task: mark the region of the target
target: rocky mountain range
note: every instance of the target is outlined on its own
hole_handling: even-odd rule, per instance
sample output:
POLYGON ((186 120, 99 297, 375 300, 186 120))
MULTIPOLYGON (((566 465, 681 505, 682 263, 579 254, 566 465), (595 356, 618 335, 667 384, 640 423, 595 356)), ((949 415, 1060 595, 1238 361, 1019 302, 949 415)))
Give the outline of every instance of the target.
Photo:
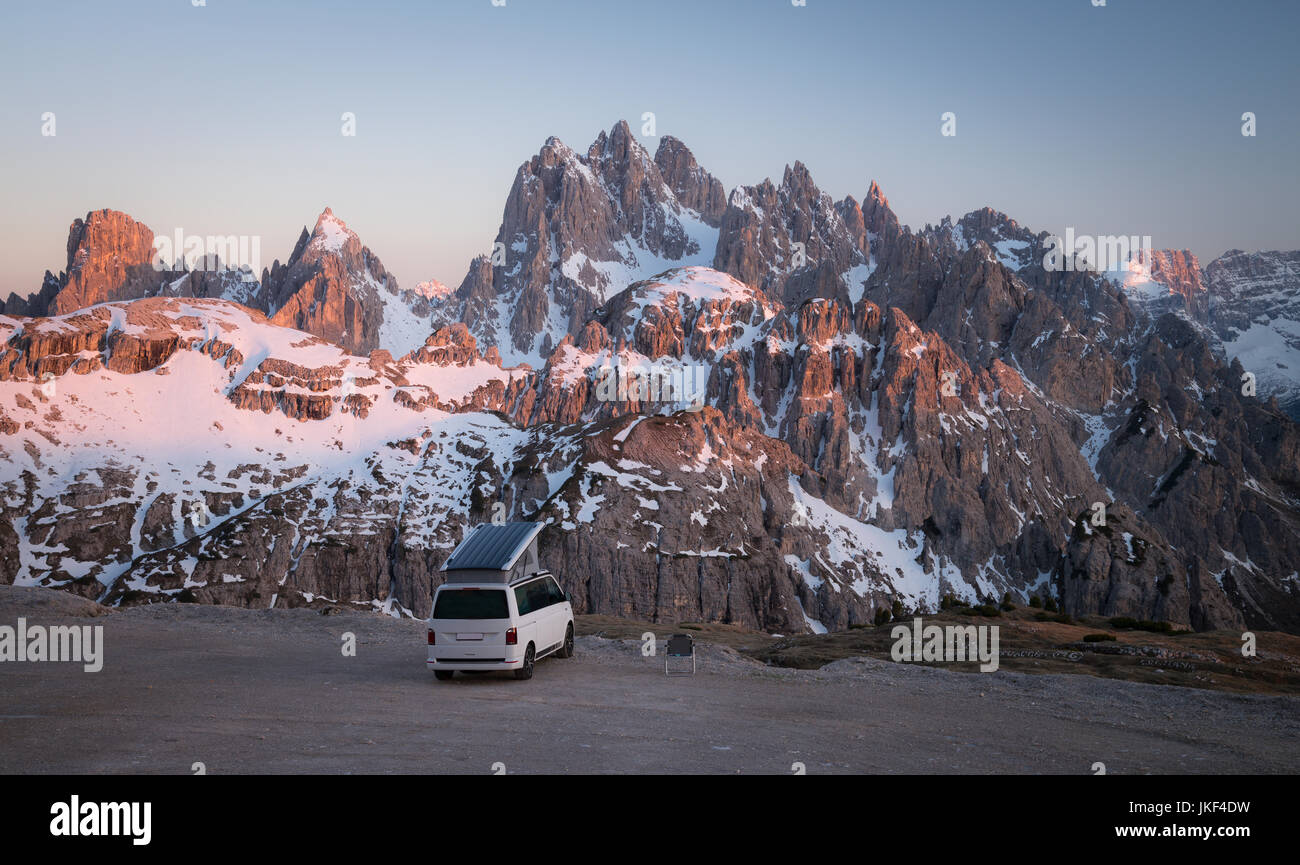
POLYGON ((848 628, 894 606, 933 611, 945 593, 973 600, 1054 596, 1066 611, 1166 620, 1184 626, 1300 630, 1300 431, 1293 418, 1300 333, 1295 253, 1229 253, 1202 269, 1190 252, 1153 251, 1117 274, 1044 269, 1048 238, 989 208, 916 230, 900 223, 878 185, 837 202, 817 187, 805 165, 728 193, 678 139, 662 137, 653 157, 621 122, 580 154, 553 137, 515 173, 491 254, 475 259, 457 289, 400 291, 377 257, 329 210, 257 281, 234 271, 155 271, 151 231, 122 214, 100 210, 73 224, 66 269, 26 300, 11 296, 0 319, 0 515, 1 581, 55 587, 122 605, 172 600, 263 606, 361 604, 426 617, 439 566, 469 525, 488 519, 542 519, 541 554, 585 611, 662 621, 725 621, 784 633, 848 628), (1258 393, 1243 392, 1245 373, 1257 376, 1258 393))
POLYGON ((258 277, 246 266, 222 261, 219 254, 203 251, 183 259, 181 249, 168 259, 159 254, 153 230, 125 214, 105 208, 74 221, 69 231, 66 268, 57 276, 47 271, 40 290, 24 299, 11 292, 2 309, 4 314, 34 317, 61 315, 104 302, 152 297, 223 298, 260 311, 282 326, 297 328, 335 342, 353 352, 363 354, 382 346, 403 352, 420 345, 430 330, 433 306, 447 293, 436 283, 424 283, 415 290, 402 291, 380 261, 329 208, 324 209, 311 232, 305 227, 286 264, 276 261, 258 277))

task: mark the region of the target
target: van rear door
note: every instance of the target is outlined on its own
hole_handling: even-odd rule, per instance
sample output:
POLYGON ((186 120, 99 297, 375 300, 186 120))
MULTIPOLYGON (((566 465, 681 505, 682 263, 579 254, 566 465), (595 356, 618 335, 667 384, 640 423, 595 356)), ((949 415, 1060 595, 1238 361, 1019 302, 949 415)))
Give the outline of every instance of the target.
POLYGON ((505 657, 505 630, 510 627, 510 611, 504 589, 464 588, 449 588, 444 586, 438 591, 429 628, 435 631, 437 647, 447 651, 438 653, 446 659, 461 657, 472 658, 505 657))

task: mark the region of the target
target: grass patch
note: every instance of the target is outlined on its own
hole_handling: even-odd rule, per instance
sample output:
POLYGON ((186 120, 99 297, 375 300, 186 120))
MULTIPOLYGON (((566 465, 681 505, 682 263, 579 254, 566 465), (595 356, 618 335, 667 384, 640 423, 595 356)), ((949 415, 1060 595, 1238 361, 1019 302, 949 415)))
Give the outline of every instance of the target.
POLYGON ((1139 620, 1129 617, 1113 617, 1108 621, 1112 627, 1123 630, 1140 630, 1154 633, 1174 635, 1189 632, 1176 630, 1171 623, 1165 621, 1139 620))

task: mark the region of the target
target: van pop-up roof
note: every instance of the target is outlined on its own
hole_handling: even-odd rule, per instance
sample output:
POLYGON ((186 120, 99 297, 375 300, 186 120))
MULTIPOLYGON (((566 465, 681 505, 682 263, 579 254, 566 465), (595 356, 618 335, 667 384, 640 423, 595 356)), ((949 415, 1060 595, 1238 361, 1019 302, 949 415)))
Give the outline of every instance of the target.
POLYGON ((502 524, 480 524, 466 536, 442 566, 446 582, 496 582, 507 583, 539 571, 536 539, 545 524, 529 522, 511 522, 502 524))

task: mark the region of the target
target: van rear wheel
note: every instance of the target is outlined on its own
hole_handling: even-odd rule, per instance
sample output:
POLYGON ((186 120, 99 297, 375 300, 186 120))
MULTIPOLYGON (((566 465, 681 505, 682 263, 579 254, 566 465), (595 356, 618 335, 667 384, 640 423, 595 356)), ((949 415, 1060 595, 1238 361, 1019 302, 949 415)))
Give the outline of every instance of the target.
POLYGON ((434 673, 437 680, 444 681, 451 680, 454 675, 454 671, 450 670, 435 670, 434 673))
POLYGON ((535 663, 535 653, 533 644, 530 643, 527 647, 521 668, 514 671, 515 678, 521 680, 531 679, 533 675, 535 663))
POLYGON ((573 624, 569 623, 567 627, 564 641, 561 648, 557 652, 557 657, 564 659, 573 658, 575 650, 574 643, 574 635, 573 624))

